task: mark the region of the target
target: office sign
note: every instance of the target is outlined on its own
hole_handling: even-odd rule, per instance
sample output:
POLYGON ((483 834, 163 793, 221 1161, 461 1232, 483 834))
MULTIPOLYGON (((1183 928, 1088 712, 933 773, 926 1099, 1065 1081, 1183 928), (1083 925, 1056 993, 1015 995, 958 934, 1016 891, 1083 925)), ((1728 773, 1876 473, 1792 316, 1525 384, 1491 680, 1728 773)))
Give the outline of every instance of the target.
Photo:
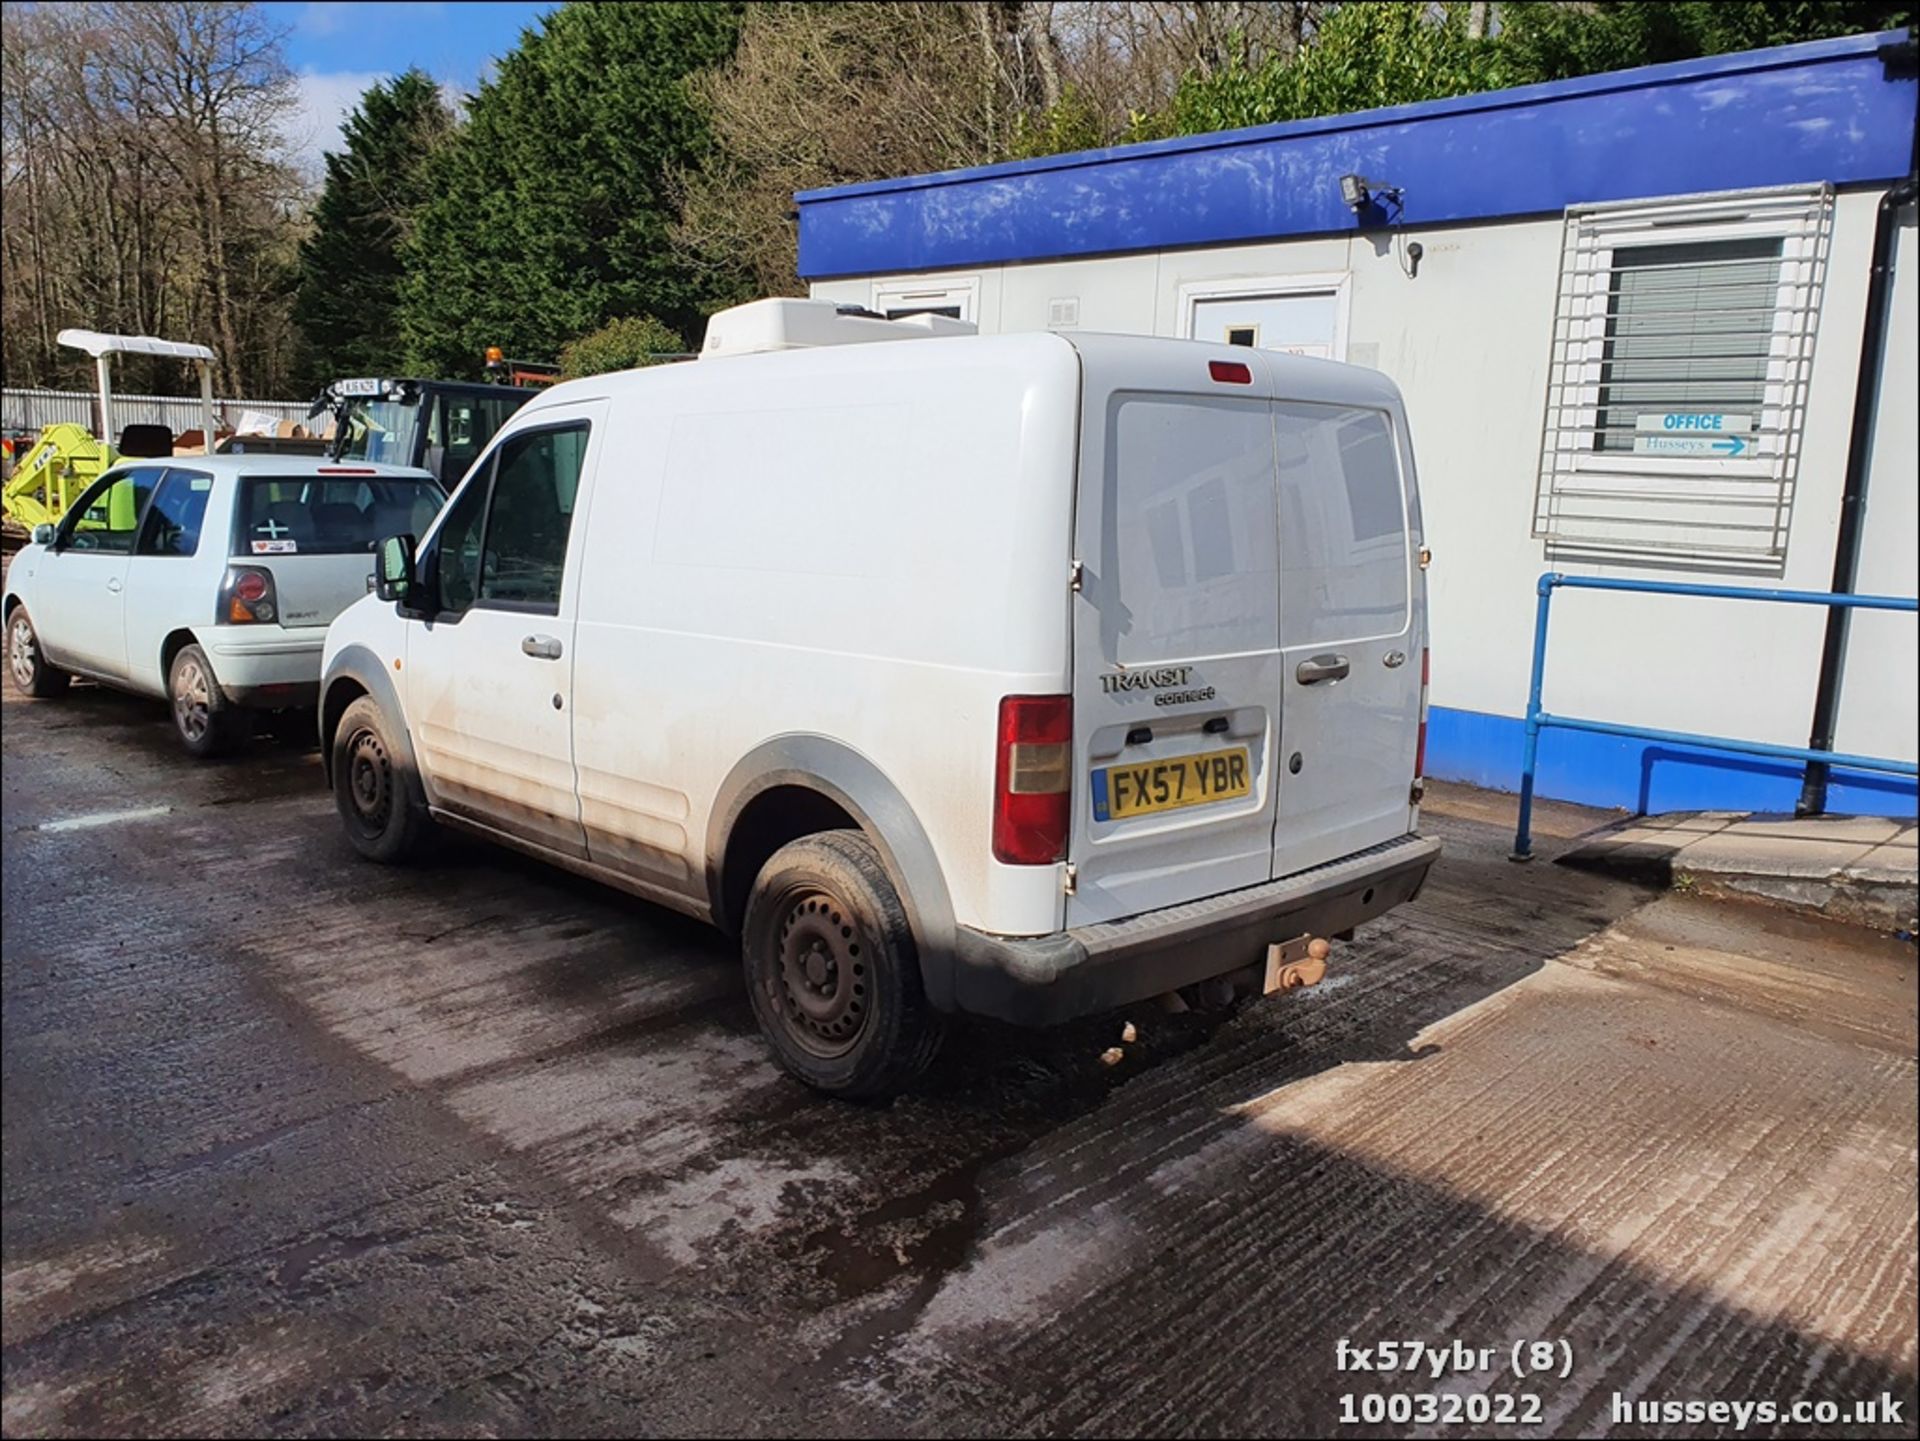
POLYGON ((1690 412, 1645 412, 1636 417, 1635 454, 1732 458, 1752 453, 1756 444, 1748 438, 1754 427, 1752 415, 1694 411, 1690 412))

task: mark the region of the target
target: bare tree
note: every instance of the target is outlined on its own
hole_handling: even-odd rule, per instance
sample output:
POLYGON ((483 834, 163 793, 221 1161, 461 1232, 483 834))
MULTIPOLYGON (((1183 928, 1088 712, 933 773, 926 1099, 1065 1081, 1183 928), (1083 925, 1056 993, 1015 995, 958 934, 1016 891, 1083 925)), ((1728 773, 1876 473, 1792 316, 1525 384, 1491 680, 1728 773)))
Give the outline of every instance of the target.
POLYGON ((1310 37, 1324 4, 1142 0, 971 0, 967 3, 759 4, 750 7, 734 60, 697 87, 720 144, 705 168, 681 179, 683 241, 719 268, 745 268, 760 291, 791 290, 796 285, 790 196, 811 187, 991 162, 1015 156, 1130 139, 1137 115, 1162 109, 1185 75, 1210 73, 1238 58, 1257 64, 1270 55, 1289 55, 1310 37))
MULTIPOLYGON (((281 34, 256 6, 205 1, 102 2, 5 8, 4 87, 0 87, 0 181, 8 224, 0 228, 0 322, 5 329, 4 366, 9 382, 82 379, 85 362, 57 349, 52 338, 63 325, 163 333, 207 340, 216 351, 219 384, 231 389, 271 389, 285 378, 293 337, 286 323, 286 272, 299 226, 299 192, 282 156, 281 124, 292 101, 292 81, 280 54, 281 34)), ((133 366, 129 384, 164 384, 181 380, 162 367, 133 366)))

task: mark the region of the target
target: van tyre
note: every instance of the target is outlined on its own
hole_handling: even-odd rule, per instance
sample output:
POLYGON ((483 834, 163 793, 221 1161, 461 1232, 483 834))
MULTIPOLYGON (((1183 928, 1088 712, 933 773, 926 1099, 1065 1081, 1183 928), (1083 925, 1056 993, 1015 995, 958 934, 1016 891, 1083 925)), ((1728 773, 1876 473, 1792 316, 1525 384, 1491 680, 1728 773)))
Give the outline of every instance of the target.
POLYGON ((184 646, 174 657, 169 667, 169 696, 176 732, 187 752, 197 758, 210 758, 235 752, 252 737, 253 714, 232 704, 223 692, 204 650, 197 643, 184 646))
POLYGON ((404 750, 395 743, 393 725, 373 698, 364 696, 351 703, 343 713, 331 739, 331 772, 336 803, 350 842, 363 857, 386 864, 399 864, 420 855, 432 826, 417 776, 404 759, 404 750))
POLYGON ((71 676, 48 663, 25 606, 17 606, 7 620, 6 635, 8 669, 13 683, 24 694, 37 698, 51 698, 63 694, 70 684, 71 676))
POLYGON ((939 1047, 944 1027, 926 1000, 907 914, 872 842, 855 831, 831 831, 805 837, 780 848, 760 871, 748 900, 743 931, 743 969, 756 1018, 782 1065, 810 1087, 847 1099, 892 1096, 924 1072, 939 1047))

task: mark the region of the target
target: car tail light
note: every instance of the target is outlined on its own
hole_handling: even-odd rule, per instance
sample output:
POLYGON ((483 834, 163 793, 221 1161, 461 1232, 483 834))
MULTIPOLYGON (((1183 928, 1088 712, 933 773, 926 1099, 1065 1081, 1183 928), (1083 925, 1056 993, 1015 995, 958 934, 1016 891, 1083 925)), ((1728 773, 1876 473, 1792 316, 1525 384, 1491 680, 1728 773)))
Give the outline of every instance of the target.
POLYGON ((1209 363, 1210 378, 1216 382, 1238 384, 1252 384, 1251 368, 1244 362, 1214 360, 1209 363))
POLYGON ((992 851, 1001 862, 1019 865, 1053 864, 1065 858, 1071 805, 1072 708, 1071 696, 1006 696, 999 707, 992 851))
POLYGON ((1430 649, 1423 647, 1422 658, 1419 720, 1414 777, 1416 781, 1423 779, 1428 729, 1428 694, 1430 682, 1430 649))
POLYGON ((271 623, 277 618, 277 601, 272 575, 265 569, 254 567, 234 567, 229 571, 226 586, 227 599, 223 619, 232 624, 271 623))

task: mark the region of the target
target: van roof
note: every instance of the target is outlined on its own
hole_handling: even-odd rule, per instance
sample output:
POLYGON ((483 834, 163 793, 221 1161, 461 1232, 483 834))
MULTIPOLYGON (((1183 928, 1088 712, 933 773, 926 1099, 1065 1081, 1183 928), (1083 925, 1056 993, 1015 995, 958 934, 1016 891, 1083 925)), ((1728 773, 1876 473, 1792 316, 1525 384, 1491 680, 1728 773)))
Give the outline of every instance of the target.
POLYGON ((850 378, 868 372, 937 371, 949 365, 1020 364, 1023 353, 1036 362, 1066 346, 1077 352, 1085 369, 1107 372, 1149 367, 1161 374, 1170 357, 1191 354, 1197 381, 1206 375, 1208 360, 1247 360, 1251 355, 1268 368, 1281 397, 1308 402, 1370 406, 1398 403, 1401 394, 1389 376, 1367 367, 1195 340, 1082 331, 1021 331, 989 335, 923 336, 912 344, 858 343, 765 351, 600 374, 554 385, 523 406, 509 423, 518 423, 547 409, 594 399, 617 399, 641 388, 682 386, 708 395, 719 389, 738 389, 748 403, 765 400, 760 387, 777 385, 780 377, 815 369, 850 378))

